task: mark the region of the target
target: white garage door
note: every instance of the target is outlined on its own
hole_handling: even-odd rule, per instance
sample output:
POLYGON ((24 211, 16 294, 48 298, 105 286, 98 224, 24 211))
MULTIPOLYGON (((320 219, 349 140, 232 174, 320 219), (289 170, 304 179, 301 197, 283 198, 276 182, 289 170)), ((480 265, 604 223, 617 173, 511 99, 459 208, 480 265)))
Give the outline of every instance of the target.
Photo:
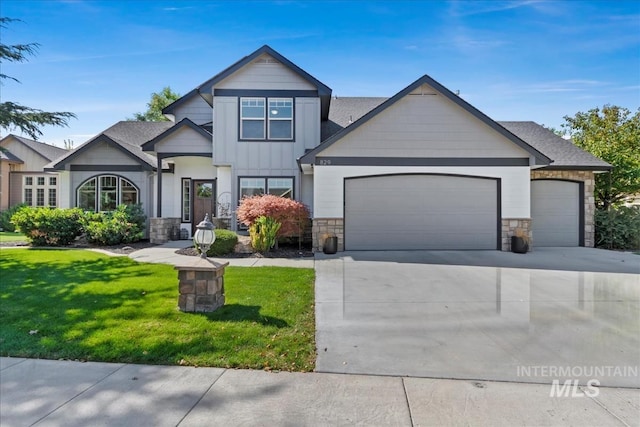
POLYGON ((498 249, 498 181, 493 179, 440 175, 389 175, 372 177, 347 179, 345 183, 345 249, 350 250, 425 250, 498 249))
POLYGON ((532 235, 534 247, 571 246, 580 246, 580 241, 580 204, 580 184, 575 182, 552 180, 534 180, 531 184, 532 235))

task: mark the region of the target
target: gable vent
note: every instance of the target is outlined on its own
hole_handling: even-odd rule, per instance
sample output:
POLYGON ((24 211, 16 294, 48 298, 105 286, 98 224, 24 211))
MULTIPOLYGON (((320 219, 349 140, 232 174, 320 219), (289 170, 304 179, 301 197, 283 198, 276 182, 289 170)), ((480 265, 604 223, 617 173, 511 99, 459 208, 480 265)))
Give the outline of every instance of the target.
POLYGON ((271 58, 260 58, 254 61, 255 64, 276 64, 281 63, 275 59, 271 58))

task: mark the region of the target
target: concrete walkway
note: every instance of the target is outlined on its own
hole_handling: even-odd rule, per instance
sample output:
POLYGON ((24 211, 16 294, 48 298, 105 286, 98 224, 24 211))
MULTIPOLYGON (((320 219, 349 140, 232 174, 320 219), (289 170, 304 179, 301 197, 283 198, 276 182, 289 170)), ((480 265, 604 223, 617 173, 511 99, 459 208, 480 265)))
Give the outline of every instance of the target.
POLYGON ((381 426, 442 425, 506 426, 523 425, 637 426, 640 422, 640 390, 600 388, 597 396, 589 397, 579 388, 573 397, 549 397, 551 388, 547 385, 497 382, 309 373, 269 373, 264 371, 98 363, 87 363, 14 358, 0 358, 0 423, 3 427, 26 426, 222 426, 255 425, 337 426, 346 425, 381 426))
MULTIPOLYGON (((172 241, 162 245, 141 249, 131 253, 129 257, 134 260, 141 262, 156 263, 161 263, 175 265, 193 257, 174 253, 178 250, 192 246, 191 241, 185 240, 180 241, 172 241)), ((270 258, 249 257, 245 258, 209 258, 220 263, 228 262, 230 266, 252 267, 271 266, 305 268, 314 268, 314 258, 270 258)))

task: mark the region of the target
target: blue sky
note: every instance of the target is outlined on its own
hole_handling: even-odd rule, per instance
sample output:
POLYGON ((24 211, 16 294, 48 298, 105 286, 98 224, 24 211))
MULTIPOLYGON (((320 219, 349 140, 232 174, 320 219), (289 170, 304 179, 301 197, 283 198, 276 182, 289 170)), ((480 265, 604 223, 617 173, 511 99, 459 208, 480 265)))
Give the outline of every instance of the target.
POLYGON ((635 111, 640 107, 640 1, 510 1, 308 2, 282 1, 267 2, 151 1, 94 1, 72 0, 48 1, 3 0, 1 15, 22 20, 2 30, 2 44, 40 42, 39 53, 23 64, 2 63, 2 73, 19 78, 21 85, 7 80, 1 90, 2 99, 49 111, 71 111, 79 116, 67 128, 45 127, 41 140, 61 146, 66 138, 78 145, 113 124, 145 109, 151 93, 167 85, 179 93, 185 93, 266 43, 333 89, 336 96, 391 96, 426 73, 496 120, 530 120, 559 128, 564 116, 608 104, 619 105, 635 111))

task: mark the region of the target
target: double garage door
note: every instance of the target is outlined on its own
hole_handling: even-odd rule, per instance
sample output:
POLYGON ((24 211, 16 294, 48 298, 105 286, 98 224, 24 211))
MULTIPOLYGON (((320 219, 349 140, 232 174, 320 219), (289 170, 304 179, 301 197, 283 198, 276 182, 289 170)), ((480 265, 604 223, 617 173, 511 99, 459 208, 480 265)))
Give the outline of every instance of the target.
POLYGON ((345 179, 345 250, 352 250, 492 250, 499 249, 500 241, 499 181, 495 179, 445 175, 386 175, 345 179))

